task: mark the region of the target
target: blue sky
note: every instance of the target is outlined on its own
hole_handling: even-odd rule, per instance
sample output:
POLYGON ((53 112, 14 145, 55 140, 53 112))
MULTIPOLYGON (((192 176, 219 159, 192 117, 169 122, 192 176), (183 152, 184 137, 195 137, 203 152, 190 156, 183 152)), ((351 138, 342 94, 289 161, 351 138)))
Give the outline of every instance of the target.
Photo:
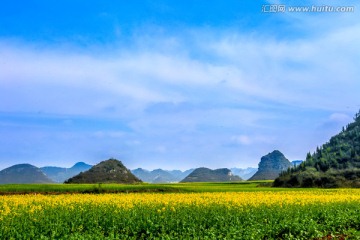
POLYGON ((39 166, 53 165, 69 167, 78 161, 94 164, 111 157, 120 158, 128 168, 142 168, 186 169, 203 166, 212 168, 257 166, 261 157, 275 149, 282 151, 289 160, 303 159, 307 153, 324 143, 348 123, 360 108, 359 94, 360 86, 360 43, 359 5, 357 1, 274 1, 143 1, 20 1, 2 1, 0 9, 0 168, 26 162, 39 166), (270 4, 283 4, 287 6, 355 6, 355 11, 347 13, 261 13, 262 6, 270 4))

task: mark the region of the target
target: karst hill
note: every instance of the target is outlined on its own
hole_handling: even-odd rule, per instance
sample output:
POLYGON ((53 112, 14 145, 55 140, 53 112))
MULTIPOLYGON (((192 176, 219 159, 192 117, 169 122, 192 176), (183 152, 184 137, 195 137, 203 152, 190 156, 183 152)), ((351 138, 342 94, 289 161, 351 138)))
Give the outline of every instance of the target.
POLYGON ((121 161, 114 159, 108 159, 110 160, 103 161, 89 169, 90 170, 81 173, 65 181, 65 183, 117 183, 130 184, 142 182, 142 181, 133 175, 130 170, 123 165, 121 161))
POLYGON ((259 165, 258 171, 249 179, 249 181, 260 180, 273 180, 278 177, 281 172, 288 169, 288 168, 292 167, 292 163, 279 151, 278 150, 274 150, 274 151, 262 157, 260 162, 259 165))

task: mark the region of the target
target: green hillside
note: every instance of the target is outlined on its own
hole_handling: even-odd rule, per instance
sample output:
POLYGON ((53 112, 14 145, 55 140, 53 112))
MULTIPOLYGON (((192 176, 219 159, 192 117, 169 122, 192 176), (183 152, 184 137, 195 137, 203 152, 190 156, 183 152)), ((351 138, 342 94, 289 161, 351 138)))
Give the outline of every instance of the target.
POLYGON ((128 169, 119 161, 115 159, 108 159, 110 160, 103 161, 98 164, 94 166, 86 172, 82 172, 79 174, 67 180, 65 183, 138 183, 142 181, 134 176, 129 169, 128 169))
POLYGON ((360 187, 360 112, 354 116, 354 122, 349 124, 338 134, 334 136, 326 143, 320 147, 312 154, 308 153, 305 161, 296 167, 283 172, 274 182, 274 186, 291 187, 360 187))
POLYGON ((239 176, 233 175, 231 171, 229 169, 225 168, 213 170, 207 168, 201 167, 203 168, 198 168, 196 169, 192 172, 185 178, 181 181, 182 183, 189 182, 223 182, 240 181, 242 180, 239 176))
POLYGON ((18 164, 13 166, 12 166, 1 171, 0 172, 0 184, 16 184, 14 183, 20 184, 41 183, 52 183, 53 181, 46 176, 40 169, 32 165, 28 164, 18 164))

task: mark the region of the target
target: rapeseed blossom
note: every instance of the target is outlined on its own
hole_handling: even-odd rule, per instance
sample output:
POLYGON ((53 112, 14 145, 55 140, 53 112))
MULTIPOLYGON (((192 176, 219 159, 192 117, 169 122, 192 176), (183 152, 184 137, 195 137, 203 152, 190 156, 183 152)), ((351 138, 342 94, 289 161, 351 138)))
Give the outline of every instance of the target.
POLYGON ((241 192, 192 193, 169 193, 165 194, 147 193, 113 194, 91 195, 78 194, 66 195, 12 195, 0 197, 0 215, 2 218, 10 214, 13 214, 19 211, 26 211, 30 213, 35 213, 47 208, 56 207, 60 207, 69 210, 75 210, 80 211, 90 206, 94 207, 109 206, 115 209, 130 209, 141 206, 146 207, 157 207, 161 213, 168 210, 175 211, 177 207, 192 206, 204 207, 215 205, 223 205, 229 208, 235 207, 239 208, 265 206, 270 206, 275 205, 281 207, 291 205, 324 204, 338 202, 352 202, 356 201, 360 202, 360 191, 356 189, 338 189, 336 190, 317 190, 295 191, 277 191, 241 192))
POLYGON ((75 239, 80 236, 85 239, 226 239, 308 239, 321 238, 330 232, 339 233, 341 237, 354 232, 360 225, 358 206, 360 202, 360 189, 337 189, 333 190, 315 189, 302 190, 295 190, 260 190, 244 192, 164 193, 78 194, 47 195, 37 194, 0 196, 0 239, 75 239))

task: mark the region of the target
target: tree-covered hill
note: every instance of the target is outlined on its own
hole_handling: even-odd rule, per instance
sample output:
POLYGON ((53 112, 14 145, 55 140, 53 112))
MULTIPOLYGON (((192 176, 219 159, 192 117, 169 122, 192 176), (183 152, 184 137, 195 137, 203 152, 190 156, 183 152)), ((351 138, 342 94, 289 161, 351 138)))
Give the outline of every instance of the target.
POLYGON ((340 133, 334 136, 326 143, 320 147, 319 146, 313 154, 308 153, 305 161, 296 167, 281 173, 279 177, 274 182, 274 186, 293 187, 360 187, 360 111, 355 116, 353 122, 344 127, 340 133))
POLYGON ((123 165, 121 161, 112 158, 108 160, 103 161, 89 169, 89 170, 85 172, 81 172, 81 173, 65 181, 65 183, 122 183, 126 184, 143 182, 133 175, 130 170, 123 165))

